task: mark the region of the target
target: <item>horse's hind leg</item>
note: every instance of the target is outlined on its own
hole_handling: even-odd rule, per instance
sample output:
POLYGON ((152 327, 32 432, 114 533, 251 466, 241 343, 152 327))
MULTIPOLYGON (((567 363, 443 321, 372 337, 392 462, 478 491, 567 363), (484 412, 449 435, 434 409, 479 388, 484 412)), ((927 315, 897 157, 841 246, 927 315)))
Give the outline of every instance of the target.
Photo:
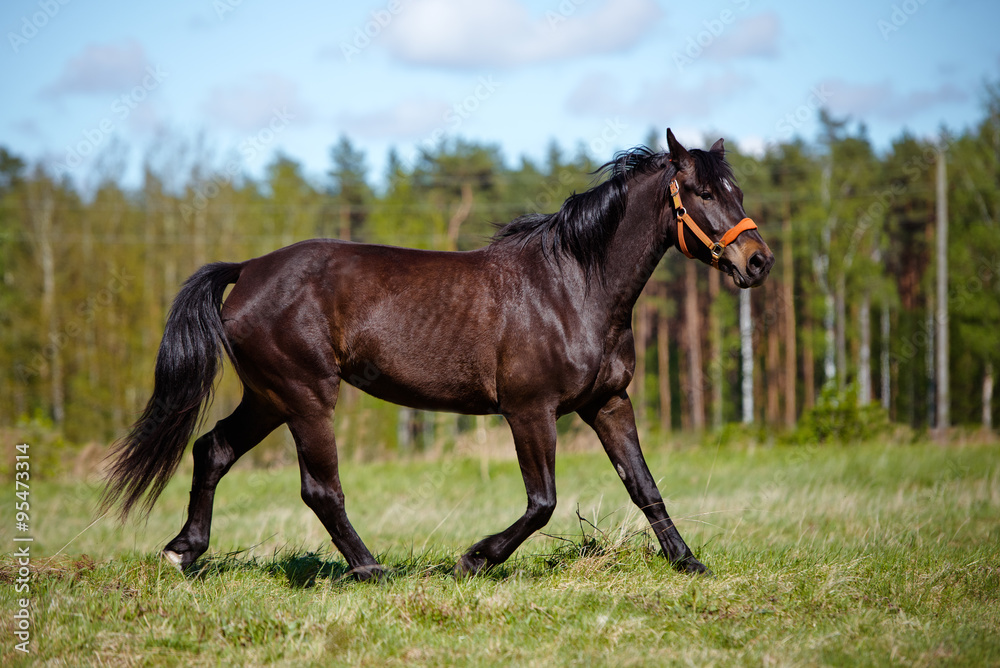
POLYGON ((362 581, 379 576, 383 571, 350 523, 346 513, 343 490, 340 483, 337 450, 332 424, 332 415, 326 411, 307 417, 300 417, 289 421, 289 426, 296 443, 301 475, 301 494, 304 501, 316 514, 330 534, 335 545, 345 558, 355 577, 362 581))
POLYGON ((167 544, 163 551, 164 559, 184 570, 207 550, 209 544, 215 489, 220 480, 236 461, 282 423, 283 419, 276 414, 247 390, 241 403, 230 416, 218 422, 213 429, 196 440, 193 446, 194 469, 187 520, 179 534, 167 544))

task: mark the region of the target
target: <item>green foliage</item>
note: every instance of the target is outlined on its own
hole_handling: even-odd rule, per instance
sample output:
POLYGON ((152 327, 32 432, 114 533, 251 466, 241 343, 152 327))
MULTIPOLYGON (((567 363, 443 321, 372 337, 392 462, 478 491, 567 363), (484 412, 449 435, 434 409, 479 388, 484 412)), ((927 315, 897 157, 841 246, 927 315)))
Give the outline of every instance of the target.
POLYGON ((13 449, 15 444, 27 444, 30 466, 30 479, 57 479, 69 471, 75 456, 80 452, 80 448, 66 440, 51 418, 38 410, 29 416, 21 416, 13 426, 8 428, 0 427, 0 436, 7 445, 8 451, 0 460, 0 480, 8 481, 14 479, 14 454, 13 449))
POLYGON ((775 440, 775 430, 769 428, 762 424, 746 424, 739 422, 726 422, 720 428, 705 432, 700 439, 700 446, 707 448, 716 448, 720 446, 734 447, 748 446, 759 444, 772 444, 775 440))
POLYGON ((880 405, 871 403, 865 406, 859 405, 856 386, 851 385, 841 391, 832 386, 824 389, 814 407, 805 411, 800 419, 797 427, 790 437, 792 441, 803 444, 824 443, 855 443, 869 440, 884 435, 889 431, 890 425, 887 413, 880 405))

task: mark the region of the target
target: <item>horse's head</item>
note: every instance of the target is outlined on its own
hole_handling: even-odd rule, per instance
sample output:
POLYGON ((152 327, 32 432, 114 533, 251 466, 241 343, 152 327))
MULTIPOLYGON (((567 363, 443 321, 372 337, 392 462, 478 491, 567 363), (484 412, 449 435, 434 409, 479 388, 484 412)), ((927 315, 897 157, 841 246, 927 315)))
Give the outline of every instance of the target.
POLYGON ((708 152, 695 149, 690 152, 678 143, 672 132, 668 128, 667 137, 670 159, 677 171, 671 186, 671 193, 677 225, 678 247, 689 257, 699 259, 716 267, 733 278, 734 283, 741 288, 757 287, 765 280, 775 260, 774 256, 743 209, 743 193, 735 182, 731 168, 724 158, 723 140, 719 139, 708 152))

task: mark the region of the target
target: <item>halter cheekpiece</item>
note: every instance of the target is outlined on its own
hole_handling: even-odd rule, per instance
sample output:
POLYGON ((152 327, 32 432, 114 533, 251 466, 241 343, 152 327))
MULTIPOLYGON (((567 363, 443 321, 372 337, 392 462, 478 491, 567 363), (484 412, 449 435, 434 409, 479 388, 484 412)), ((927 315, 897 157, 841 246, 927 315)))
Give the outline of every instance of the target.
POLYGON ((687 212, 680 199, 678 182, 674 179, 670 184, 670 192, 677 218, 677 228, 678 248, 689 258, 694 258, 693 254, 688 250, 684 235, 684 226, 687 225, 695 235, 710 251, 712 258, 712 266, 718 269, 718 263, 725 249, 729 245, 743 232, 758 228, 752 219, 746 217, 725 233, 719 241, 714 242, 704 233, 687 212))

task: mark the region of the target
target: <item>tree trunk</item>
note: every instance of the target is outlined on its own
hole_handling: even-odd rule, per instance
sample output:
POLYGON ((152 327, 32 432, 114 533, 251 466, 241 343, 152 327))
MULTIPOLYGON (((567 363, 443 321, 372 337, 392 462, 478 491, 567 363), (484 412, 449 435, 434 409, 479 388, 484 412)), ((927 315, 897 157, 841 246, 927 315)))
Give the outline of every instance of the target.
POLYGON ((786 427, 791 428, 795 425, 797 413, 796 408, 796 368, 797 354, 794 297, 794 283, 795 277, 794 260, 792 251, 791 216, 787 199, 782 225, 783 231, 782 247, 783 297, 781 301, 784 317, 785 359, 785 381, 784 386, 785 406, 784 421, 786 427))
POLYGON ((397 448, 399 453, 409 453, 414 449, 413 434, 413 425, 416 414, 416 410, 406 407, 399 407, 397 414, 397 448))
POLYGON ((887 411, 890 411, 891 405, 891 369, 890 346, 890 326, 891 328, 889 305, 884 301, 881 307, 881 353, 880 368, 881 394, 880 398, 882 407, 887 411))
POLYGON ((803 335, 804 343, 802 359, 803 381, 803 409, 812 409, 815 405, 815 361, 813 349, 813 326, 811 317, 806 313, 803 326, 803 335))
POLYGON ((823 319, 825 345, 823 362, 824 380, 824 386, 836 383, 836 365, 835 358, 836 354, 835 335, 835 301, 832 292, 827 290, 824 295, 824 321, 823 319))
POLYGON ((637 423, 642 427, 646 425, 646 371, 647 347, 649 339, 648 330, 648 299, 641 295, 634 311, 634 318, 635 322, 634 331, 636 362, 635 372, 630 387, 629 392, 633 399, 634 412, 637 423))
POLYGON ((351 209, 349 204, 344 203, 339 206, 339 236, 340 240, 351 241, 351 209))
POLYGON ((200 267, 207 263, 207 219, 205 207, 197 207, 194 213, 193 219, 192 242, 192 255, 195 267, 200 267))
POLYGON ((741 388, 742 396, 742 423, 751 424, 754 420, 754 400, 753 395, 754 389, 753 374, 754 370, 753 349, 752 345, 753 327, 751 315, 751 296, 749 290, 740 290, 740 338, 741 342, 742 378, 741 388))
POLYGON ((43 290, 40 304, 42 319, 46 327, 46 338, 42 347, 44 353, 49 353, 48 367, 50 388, 51 416, 55 425, 61 425, 65 415, 65 402, 63 382, 62 347, 59 335, 59 321, 56 309, 56 284, 54 252, 52 246, 54 208, 55 208, 54 194, 46 182, 39 185, 40 191, 39 201, 33 203, 32 209, 34 230, 38 246, 39 262, 41 266, 43 290))
MULTIPOLYGON (((101 366, 98 354, 100 350, 93 318, 85 318, 83 329, 83 346, 78 346, 78 368, 87 368, 88 388, 91 397, 97 396, 101 385, 101 366)), ((90 212, 83 214, 83 223, 81 248, 84 267, 94 267, 94 234, 90 212)))
POLYGON ((672 431, 672 401, 670 379, 669 333, 665 302, 668 291, 664 283, 661 294, 664 300, 657 324, 658 381, 661 428, 666 432, 672 431))
POLYGON ((448 250, 457 250, 460 226, 468 217, 471 212, 473 205, 473 192, 471 183, 464 181, 461 185, 461 198, 458 207, 450 219, 448 226, 448 250))
MULTIPOLYGON (((765 370, 766 387, 765 396, 765 422, 769 425, 775 425, 779 419, 779 388, 778 384, 779 368, 779 338, 777 330, 777 317, 766 318, 766 331, 767 341, 766 345, 765 370)), ((777 303, 776 294, 781 287, 768 281, 765 287, 765 293, 769 304, 777 303)))
POLYGON ((937 219, 936 242, 937 268, 937 312, 936 316, 937 336, 937 389, 936 404, 937 427, 942 430, 948 429, 950 422, 949 335, 948 286, 948 211, 946 161, 945 152, 940 150, 937 159, 937 205, 936 209, 937 219))
MULTIPOLYGON (((50 351, 49 358, 49 370, 51 410, 53 418, 57 423, 61 421, 62 402, 61 393, 61 352, 58 343, 58 318, 55 307, 55 278, 53 254, 49 229, 43 229, 39 240, 40 260, 42 270, 43 286, 41 305, 42 318, 46 325, 46 338, 44 348, 50 351)), ((41 216, 47 215, 44 211, 41 216)))
POLYGON ((846 277, 841 271, 838 276, 834 295, 836 314, 835 334, 836 340, 836 382, 838 388, 842 388, 846 385, 847 369, 846 328, 846 277))
POLYGON ((987 361, 985 365, 984 375, 982 389, 982 425, 985 430, 992 430, 993 426, 992 415, 992 408, 994 384, 994 377, 992 361, 987 361))
POLYGON ((692 429, 699 431, 705 427, 704 398, 704 385, 703 380, 699 313, 697 295, 697 268, 695 262, 686 262, 685 279, 685 316, 688 348, 689 374, 687 391, 690 397, 691 425, 692 429))
POLYGON ((860 333, 859 341, 860 341, 857 379, 858 385, 858 401, 860 405, 867 406, 871 401, 872 394, 871 389, 871 370, 870 366, 871 348, 870 313, 870 295, 867 288, 863 294, 861 303, 859 307, 858 318, 860 333))
POLYGON ((712 428, 717 429, 721 428, 723 421, 723 370, 722 347, 722 329, 718 311, 720 306, 717 302, 720 290, 720 281, 721 273, 713 270, 709 272, 709 311, 710 359, 709 363, 712 400, 712 428))
POLYGON ((830 284, 830 262, 832 230, 837 219, 832 211, 832 196, 830 190, 833 164, 831 159, 823 168, 821 183, 821 199, 824 209, 830 212, 821 231, 820 248, 813 260, 814 271, 818 286, 824 298, 824 315, 823 322, 825 337, 825 346, 823 363, 824 379, 824 387, 836 383, 836 344, 835 327, 836 313, 834 296, 830 284))
MULTIPOLYGON (((180 287, 178 276, 178 271, 176 259, 178 255, 177 250, 177 231, 176 218, 172 210, 167 210, 164 215, 164 245, 166 250, 162 265, 163 269, 164 290, 161 296, 161 312, 168 313, 173 299, 180 287)), ((162 322, 159 326, 162 328, 162 322)))
POLYGON ((925 353, 925 361, 927 380, 927 384, 925 397, 927 425, 931 428, 937 428, 937 420, 936 405, 937 391, 936 387, 937 381, 935 364, 936 360, 934 315, 935 311, 934 296, 930 295, 928 299, 925 325, 925 334, 928 342, 925 353))

